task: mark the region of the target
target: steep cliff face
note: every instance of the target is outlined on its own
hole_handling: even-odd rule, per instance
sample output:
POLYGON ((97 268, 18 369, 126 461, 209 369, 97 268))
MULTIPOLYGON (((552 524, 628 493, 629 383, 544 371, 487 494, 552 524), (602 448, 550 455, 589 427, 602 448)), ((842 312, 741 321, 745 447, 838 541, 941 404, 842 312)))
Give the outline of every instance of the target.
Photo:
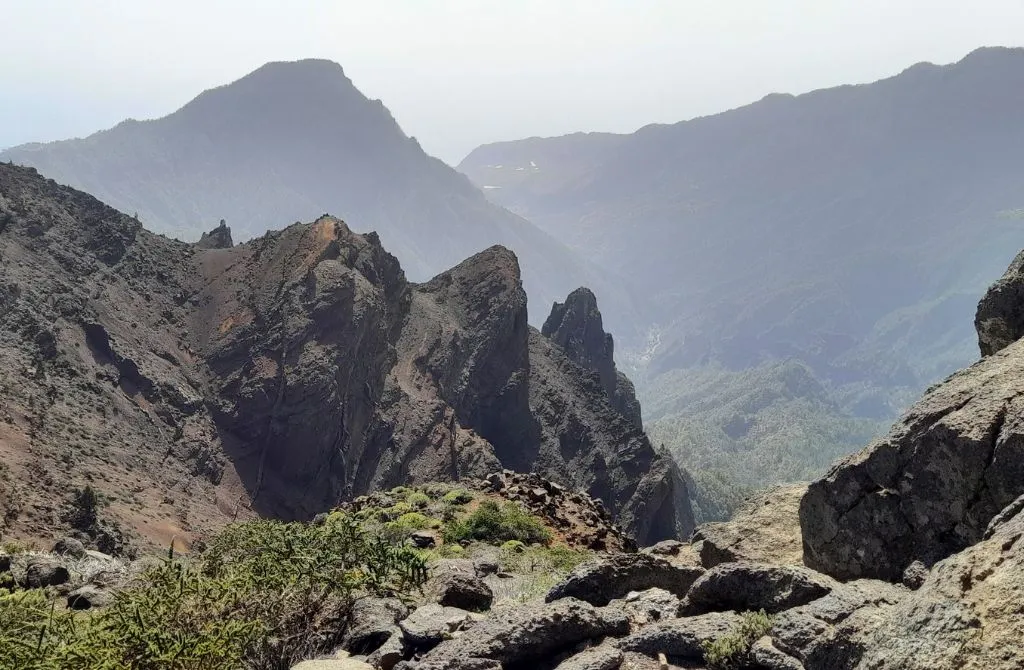
POLYGON ((423 284, 412 284, 375 234, 358 235, 330 215, 232 247, 229 230, 219 227, 194 246, 165 239, 86 195, 43 179, 28 169, 0 166, 0 267, 3 288, 2 341, 4 400, 0 447, 13 473, 46 471, 50 485, 0 496, 0 501, 24 496, 32 516, 9 508, 12 528, 29 535, 49 527, 70 486, 92 481, 101 489, 133 491, 111 505, 112 514, 151 539, 161 541, 253 512, 289 518, 307 517, 353 495, 403 483, 481 477, 501 468, 538 472, 598 496, 641 543, 692 531, 686 486, 671 460, 656 454, 637 423, 616 410, 600 379, 527 324, 526 299, 515 254, 494 246, 423 284))
POLYGON ((888 436, 835 466, 824 478, 812 484, 801 505, 805 560, 811 566, 842 578, 868 576, 896 580, 915 559, 929 565, 980 540, 989 522, 997 513, 1024 492, 1024 342, 1018 340, 1024 296, 1020 292, 1020 256, 1005 276, 991 289, 979 306, 977 324, 984 359, 935 387, 903 416, 888 436))
POLYGON ((1024 336, 1024 252, 1020 252, 1001 279, 991 286, 978 305, 975 321, 979 344, 982 356, 989 356, 1003 349, 1024 336))
POLYGON ((564 303, 555 303, 550 314, 543 325, 541 332, 564 350, 568 357, 582 366, 597 373, 601 384, 612 405, 638 428, 642 428, 641 406, 637 400, 632 382, 623 374, 617 371, 614 361, 614 340, 611 334, 605 332, 601 313, 598 307, 596 297, 590 289, 582 287, 571 292, 564 303))

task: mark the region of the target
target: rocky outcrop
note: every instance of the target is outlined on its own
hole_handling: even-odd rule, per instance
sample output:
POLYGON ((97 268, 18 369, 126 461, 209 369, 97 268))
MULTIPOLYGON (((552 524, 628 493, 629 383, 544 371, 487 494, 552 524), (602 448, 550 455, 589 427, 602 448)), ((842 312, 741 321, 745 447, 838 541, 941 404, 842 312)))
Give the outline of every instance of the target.
POLYGON ((921 587, 892 609, 884 624, 875 629, 865 644, 866 651, 858 668, 864 670, 923 670, 927 668, 959 668, 977 670, 1007 669, 1024 667, 1024 650, 1020 643, 1024 633, 1024 619, 1021 615, 1021 604, 1024 598, 1024 517, 1018 508, 1017 513, 994 526, 979 543, 936 564, 921 587))
POLYGON ((614 360, 614 340, 611 334, 604 331, 603 323, 596 297, 590 289, 582 286, 569 294, 564 303, 555 303, 541 330, 542 334, 557 344, 571 360, 596 373, 605 392, 613 407, 638 428, 642 429, 641 407, 636 397, 632 382, 623 374, 617 371, 614 360))
POLYGON ((732 612, 718 612, 695 616, 690 616, 652 625, 619 641, 616 646, 621 650, 635 652, 655 657, 660 653, 678 659, 688 661, 702 661, 704 656, 702 644, 730 634, 739 622, 739 616, 732 612))
POLYGON ((496 661, 504 665, 553 658, 559 651, 570 649, 578 643, 611 635, 620 636, 628 633, 629 625, 626 616, 616 610, 595 608, 588 604, 574 599, 565 599, 550 605, 532 605, 506 609, 477 624, 458 637, 444 642, 422 657, 417 663, 399 665, 405 670, 424 670, 435 667, 450 670, 469 670, 482 660, 496 661))
POLYGON ((378 649, 399 632, 395 625, 409 614, 409 610, 401 601, 391 598, 381 598, 365 597, 355 601, 349 613, 349 624, 342 642, 342 647, 347 651, 357 654, 369 653, 378 649))
MULTIPOLYGON (((137 222, 80 193, 45 180, 30 170, 6 165, 0 167, 0 381, 6 422, 0 422, 0 446, 16 475, 38 467, 47 473, 23 502, 54 505, 70 482, 93 470, 104 472, 97 487, 135 488, 136 504, 157 513, 141 521, 127 502, 114 504, 108 512, 164 546, 173 537, 188 546, 191 527, 208 529, 248 513, 305 519, 361 494, 406 483, 478 479, 500 470, 531 471, 602 500, 612 517, 642 544, 688 534, 693 528, 685 482, 669 457, 656 453, 638 425, 615 409, 600 380, 527 323, 526 299, 515 254, 502 247, 492 247, 423 284, 412 284, 375 234, 358 235, 329 215, 233 247, 226 225, 211 231, 200 245, 185 244, 147 233, 137 222), (76 463, 76 470, 51 465, 58 462, 76 463)), ((41 532, 49 520, 5 514, 30 533, 41 532)))
POLYGON ((549 602, 568 597, 580 599, 595 605, 607 605, 611 600, 625 596, 630 592, 654 588, 662 589, 679 596, 685 596, 693 584, 703 573, 703 569, 676 565, 665 559, 646 553, 612 555, 593 559, 579 565, 561 582, 553 587, 545 598, 549 602))
POLYGON ((737 510, 728 522, 715 522, 703 524, 696 530, 692 539, 694 547, 698 549, 704 568, 711 568, 721 563, 743 561, 789 565, 803 565, 803 552, 799 518, 799 505, 807 489, 807 484, 788 484, 768 488, 751 496, 737 510))
POLYGON ((781 612, 774 616, 769 636, 773 647, 802 664, 805 670, 853 670, 871 644, 871 636, 892 614, 892 610, 908 593, 903 589, 885 582, 870 580, 858 580, 849 583, 836 585, 829 594, 808 604, 781 612))
POLYGON ((824 597, 837 585, 835 581, 821 574, 803 567, 750 563, 723 563, 702 574, 687 592, 688 608, 695 613, 726 610, 745 611, 764 610, 770 614, 796 607, 824 597))
POLYGON ((1024 336, 1024 252, 1021 252, 1014 260, 1003 276, 991 287, 979 303, 975 319, 975 326, 978 334, 979 346, 982 356, 989 356, 1003 349, 1024 336))
POLYGON ((227 226, 225 221, 221 220, 218 226, 212 230, 202 234, 200 239, 196 244, 197 247, 203 249, 224 249, 231 248, 234 244, 231 235, 231 229, 227 226))
POLYGON ((888 436, 834 466, 824 478, 811 484, 799 510, 806 565, 840 578, 874 577, 899 582, 906 568, 917 559, 929 565, 980 540, 989 520, 1024 491, 1024 343, 1018 341, 947 380, 929 392, 900 419, 888 436))
POLYGON ((584 491, 570 489, 535 473, 519 473, 509 470, 489 474, 486 480, 475 484, 477 488, 492 492, 518 504, 556 530, 569 546, 592 551, 627 552, 636 551, 636 542, 616 524, 605 505, 584 491))
POLYGON ((442 581, 439 587, 438 603, 444 606, 454 607, 472 611, 483 611, 490 608, 494 598, 492 590, 482 579, 472 575, 452 574, 442 581))
POLYGON ((676 464, 669 455, 655 451, 647 436, 612 407, 596 378, 572 360, 552 341, 533 330, 530 339, 530 405, 541 426, 541 445, 537 460, 548 465, 541 471, 553 479, 588 491, 595 497, 605 501, 618 522, 642 544, 649 544, 665 538, 687 537, 695 526, 686 483, 676 464), (630 470, 644 473, 640 479, 626 475, 630 470))

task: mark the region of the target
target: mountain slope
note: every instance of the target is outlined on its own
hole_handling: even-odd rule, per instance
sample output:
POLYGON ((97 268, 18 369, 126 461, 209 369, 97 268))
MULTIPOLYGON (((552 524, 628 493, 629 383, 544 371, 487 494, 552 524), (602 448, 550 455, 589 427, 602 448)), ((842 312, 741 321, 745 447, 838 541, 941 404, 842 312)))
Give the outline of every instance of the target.
POLYGON ((488 202, 466 178, 422 151, 415 139, 406 136, 380 101, 369 100, 358 91, 339 65, 326 60, 269 63, 234 83, 205 92, 168 117, 149 121, 128 121, 83 139, 15 147, 0 154, 0 160, 35 167, 48 177, 94 194, 120 211, 134 212, 149 229, 192 241, 219 219, 225 219, 239 239, 245 240, 294 220, 310 220, 326 212, 345 218, 364 231, 376 230, 415 280, 426 279, 493 244, 504 244, 522 259, 526 284, 538 305, 547 305, 582 283, 595 287, 609 301, 628 302, 613 282, 602 279, 555 240, 526 221, 488 202))
MULTIPOLYGON (((688 369, 702 375, 716 366, 727 375, 791 360, 807 366, 837 409, 836 420, 854 417, 886 421, 922 388, 973 359, 975 352, 969 317, 986 284, 1024 243, 1024 168, 1019 159, 1024 146, 1024 49, 982 49, 950 66, 919 64, 892 78, 866 85, 840 87, 797 96, 773 95, 745 107, 672 125, 647 126, 629 136, 574 136, 482 146, 459 165, 494 200, 527 217, 593 261, 625 274, 648 299, 639 330, 649 332, 647 341, 624 341, 643 400, 688 369)), ((684 418, 693 417, 689 404, 673 411, 684 418)), ((605 308, 609 324, 622 317, 605 308)))
POLYGON ((6 532, 41 536, 53 533, 72 486, 89 483, 111 499, 110 515, 147 538, 165 543, 252 513, 306 519, 352 496, 405 483, 481 478, 501 468, 539 472, 572 487, 589 490, 641 543, 690 533, 694 525, 685 482, 670 458, 657 452, 632 418, 616 410, 600 379, 527 324, 526 299, 515 254, 493 246, 423 284, 412 284, 375 234, 356 234, 329 215, 233 246, 226 226, 193 245, 153 235, 135 220, 82 193, 43 178, 31 169, 0 164, 0 456, 0 512, 6 532))

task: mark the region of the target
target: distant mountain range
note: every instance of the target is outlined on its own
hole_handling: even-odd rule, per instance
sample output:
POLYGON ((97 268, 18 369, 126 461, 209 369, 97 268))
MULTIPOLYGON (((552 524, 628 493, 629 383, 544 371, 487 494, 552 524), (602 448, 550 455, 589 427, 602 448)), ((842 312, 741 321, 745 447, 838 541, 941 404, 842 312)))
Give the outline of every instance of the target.
POLYGON ((1024 49, 980 49, 952 66, 916 65, 894 77, 868 85, 846 86, 796 96, 775 94, 740 109, 670 125, 651 125, 630 135, 582 134, 486 145, 474 151, 458 166, 495 201, 526 217, 593 262, 628 277, 645 300, 640 328, 622 328, 612 307, 604 310, 607 322, 620 333, 646 331, 647 339, 625 342, 652 428, 686 457, 682 444, 697 442, 697 459, 729 469, 729 461, 750 461, 739 477, 750 484, 763 483, 764 472, 802 474, 808 460, 797 452, 811 452, 813 469, 857 445, 866 427, 858 419, 886 421, 924 387, 978 356, 971 316, 980 295, 1024 242, 1024 49), (807 415, 807 388, 787 393, 785 381, 797 368, 811 377, 812 410, 807 415), (788 436, 779 454, 763 451, 784 426, 788 436), (708 391, 697 398, 688 393, 698 385, 708 391), (853 419, 857 429, 839 426, 853 419))
POLYGON ((168 117, 147 121, 129 120, 83 139, 19 146, 0 153, 0 160, 35 167, 48 177, 86 191, 128 214, 136 213, 147 229, 192 241, 223 218, 241 241, 326 213, 342 218, 358 231, 378 231, 384 244, 399 257, 411 280, 425 280, 493 244, 503 244, 518 254, 539 321, 553 302, 583 284, 596 289, 610 308, 629 311, 630 299, 617 283, 578 259, 560 243, 525 220, 489 202, 463 175, 423 152, 416 140, 405 135, 382 103, 362 96, 338 64, 321 60, 270 63, 233 83, 205 92, 168 117))

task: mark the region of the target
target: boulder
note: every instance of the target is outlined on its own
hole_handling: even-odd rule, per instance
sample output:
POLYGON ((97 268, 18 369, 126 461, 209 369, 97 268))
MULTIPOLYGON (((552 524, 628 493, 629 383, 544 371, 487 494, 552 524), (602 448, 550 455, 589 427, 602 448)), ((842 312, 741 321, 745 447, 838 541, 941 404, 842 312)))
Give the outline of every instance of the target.
POLYGON ((26 561, 25 584, 28 588, 43 588, 49 586, 55 586, 69 582, 70 574, 67 568, 56 559, 45 555, 36 555, 31 557, 26 561))
POLYGON ((679 659, 698 661, 703 660, 702 643, 714 640, 731 633, 740 620, 740 616, 732 612, 715 612, 707 614, 676 619, 646 627, 635 633, 616 642, 615 646, 623 651, 634 652, 656 657, 660 653, 679 659))
POLYGON ((56 541, 51 552, 57 555, 65 556, 76 559, 80 559, 86 557, 86 549, 83 543, 75 538, 66 537, 56 541))
POLYGON ((702 568, 675 564, 663 558, 649 553, 615 554, 594 558, 579 565, 561 582, 553 587, 546 596, 547 603, 568 597, 577 598, 595 605, 605 605, 614 599, 623 597, 632 591, 660 588, 679 596, 685 595, 692 585, 703 572, 702 568))
POLYGON ((868 640, 858 670, 923 670, 927 668, 954 668, 970 670, 1010 670, 1024 667, 1024 577, 1024 511, 994 526, 983 541, 935 564, 920 588, 909 594, 888 612, 885 622, 874 630, 868 640))
POLYGON ((404 641, 401 630, 396 627, 383 644, 367 657, 367 662, 376 668, 383 670, 391 670, 405 658, 409 655, 409 650, 404 641))
POLYGON ((108 606, 114 599, 114 595, 111 591, 99 587, 93 584, 87 584, 69 593, 67 597, 67 608, 75 610, 81 610, 98 608, 108 606))
POLYGON ((663 589, 653 588, 643 591, 631 592, 623 598, 611 601, 609 607, 617 607, 626 613, 634 624, 643 625, 677 617, 680 611, 681 601, 677 596, 663 589))
POLYGON ((194 244, 199 248, 204 249, 230 249, 233 245, 230 227, 227 226, 225 221, 221 220, 219 226, 207 232, 202 233, 200 240, 194 244))
POLYGON ((871 632, 883 622, 888 611, 902 600, 909 592, 904 588, 876 580, 859 580, 836 585, 829 594, 807 604, 774 615, 770 635, 773 647, 801 662, 807 670, 850 670, 857 664, 867 645, 871 632))
POLYGON ((694 546, 698 548, 703 566, 708 569, 725 562, 746 561, 787 565, 803 565, 803 553, 799 514, 800 501, 807 489, 807 484, 789 484, 769 488, 750 497, 744 502, 729 521, 703 524, 696 531, 692 539, 694 546))
POLYGON ((683 548, 687 547, 686 543, 675 539, 663 540, 641 550, 642 553, 647 553, 665 557, 677 556, 683 548))
POLYGON ((437 604, 428 604, 417 608, 409 616, 398 623, 404 639, 412 648, 419 650, 426 650, 432 648, 457 631, 464 630, 474 625, 477 621, 470 612, 459 608, 447 607, 437 604))
POLYGON ((291 670, 375 670, 372 666, 366 663, 355 659, 347 658, 331 659, 309 660, 303 661, 292 667, 291 670))
POLYGON ((774 646, 770 637, 764 636, 753 643, 748 654, 749 662, 760 670, 806 670, 799 660, 781 651, 774 646))
POLYGON ((473 564, 475 574, 479 577, 485 577, 489 575, 496 574, 500 571, 500 563, 497 556, 485 556, 475 559, 473 564))
POLYGON ((437 539, 436 535, 429 531, 415 531, 410 535, 410 539, 417 548, 424 549, 432 548, 436 545, 437 539))
POLYGON ((805 564, 843 580, 868 577, 900 582, 908 565, 919 559, 926 567, 980 540, 992 518, 1024 492, 1024 342, 1016 342, 936 386, 903 416, 887 436, 833 467, 825 477, 811 484, 800 505, 805 564))
POLYGON ((743 611, 764 609, 769 614, 802 605, 827 595, 838 583, 830 578, 803 567, 747 563, 724 563, 713 568, 697 579, 687 594, 688 610, 693 613, 730 610, 743 611))
POLYGON ((917 560, 908 565, 905 569, 901 580, 903 585, 911 589, 916 589, 922 586, 927 577, 929 571, 922 561, 917 560))
POLYGON ((623 655, 621 651, 611 646, 602 645, 588 649, 565 660, 556 666, 555 670, 614 670, 619 669, 623 661, 623 655))
POLYGON ((604 331, 602 315, 598 307, 596 297, 590 289, 582 287, 570 293, 564 303, 555 303, 541 330, 542 334, 560 346, 569 358, 586 369, 596 372, 609 402, 620 414, 636 427, 642 429, 641 407, 635 396, 635 390, 631 381, 617 370, 614 361, 614 340, 611 334, 604 331))
POLYGON ((439 586, 438 604, 459 608, 470 611, 484 611, 490 608, 494 597, 492 590, 482 579, 473 575, 453 574, 443 580, 439 586))
POLYGON ((629 631, 629 623, 625 615, 611 608, 598 608, 570 597, 551 604, 533 604, 504 608, 493 611, 490 618, 480 622, 459 636, 442 643, 426 654, 418 664, 404 664, 409 668, 444 668, 448 670, 470 670, 483 660, 505 665, 548 659, 584 641, 623 635, 629 631))
POLYGON ((504 670, 503 665, 499 662, 491 659, 481 658, 469 658, 458 661, 455 665, 451 664, 446 660, 425 660, 413 663, 407 662, 396 666, 397 670, 504 670))
POLYGON ((990 356, 1000 351, 1024 336, 1024 250, 1014 260, 1001 279, 991 286, 979 303, 975 319, 975 324, 982 356, 990 356))
POLYGON ((400 601, 393 598, 381 598, 367 597, 358 599, 354 602, 348 617, 349 623, 342 640, 341 647, 354 654, 368 654, 375 651, 388 641, 395 632, 397 622, 408 616, 410 610, 400 601))

